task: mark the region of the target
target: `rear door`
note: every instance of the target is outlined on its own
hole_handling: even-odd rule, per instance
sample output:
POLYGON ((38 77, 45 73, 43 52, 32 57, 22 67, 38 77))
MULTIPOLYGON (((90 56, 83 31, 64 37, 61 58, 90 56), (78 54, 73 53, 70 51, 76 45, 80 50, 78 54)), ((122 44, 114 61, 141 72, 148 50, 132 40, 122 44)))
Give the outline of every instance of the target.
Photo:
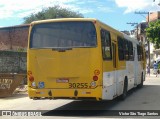
POLYGON ((113 56, 112 52, 113 48, 112 50, 111 34, 110 32, 104 29, 101 29, 101 33, 102 47, 103 64, 103 88, 104 86, 103 91, 103 99, 113 99, 113 97, 115 94, 115 90, 113 84, 114 82, 113 81, 115 76, 114 69, 113 65, 116 65, 114 64, 113 63, 113 58, 112 54, 113 56))
POLYGON ((117 42, 113 41, 112 42, 112 49, 113 63, 113 80, 114 92, 114 96, 117 95, 117 42))

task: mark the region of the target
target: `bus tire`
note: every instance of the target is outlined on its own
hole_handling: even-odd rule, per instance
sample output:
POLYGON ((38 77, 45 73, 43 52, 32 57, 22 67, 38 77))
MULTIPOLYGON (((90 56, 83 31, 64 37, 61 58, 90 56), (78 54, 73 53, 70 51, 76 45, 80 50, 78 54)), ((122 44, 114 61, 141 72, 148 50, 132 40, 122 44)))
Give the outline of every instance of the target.
POLYGON ((121 100, 125 100, 125 99, 127 96, 128 83, 127 77, 126 79, 125 77, 124 83, 123 92, 121 96, 120 97, 121 100))
POLYGON ((141 88, 143 87, 143 74, 142 72, 141 79, 141 83, 136 87, 141 88))

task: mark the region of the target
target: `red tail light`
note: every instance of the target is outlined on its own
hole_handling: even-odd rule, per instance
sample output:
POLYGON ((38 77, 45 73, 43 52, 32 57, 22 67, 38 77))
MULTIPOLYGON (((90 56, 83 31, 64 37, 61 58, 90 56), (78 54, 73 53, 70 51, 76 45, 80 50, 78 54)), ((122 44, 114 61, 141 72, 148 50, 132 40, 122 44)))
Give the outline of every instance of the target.
POLYGON ((93 76, 93 80, 96 81, 98 80, 98 76, 93 76))
POLYGON ((32 83, 34 81, 34 77, 31 75, 30 77, 29 75, 29 79, 32 83))
POLYGON ((34 78, 31 71, 28 71, 28 76, 30 81, 33 82, 34 80, 34 78))

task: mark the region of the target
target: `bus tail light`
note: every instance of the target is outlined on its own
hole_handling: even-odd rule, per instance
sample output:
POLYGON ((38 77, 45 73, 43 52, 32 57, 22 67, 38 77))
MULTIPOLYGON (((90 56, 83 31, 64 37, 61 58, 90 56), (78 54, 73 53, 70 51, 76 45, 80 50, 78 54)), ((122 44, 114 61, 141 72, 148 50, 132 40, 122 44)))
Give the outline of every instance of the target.
POLYGON ((99 75, 100 74, 100 70, 96 69, 94 72, 94 75, 99 75))
POLYGON ((98 76, 93 76, 93 80, 96 81, 98 80, 98 76))
POLYGON ((32 83, 34 81, 34 77, 33 76, 29 76, 29 79, 32 83))
POLYGON ((28 73, 29 81, 33 82, 34 80, 34 76, 33 76, 31 71, 28 71, 28 73))
POLYGON ((100 74, 100 70, 96 69, 95 71, 94 69, 94 73, 93 80, 96 81, 98 80, 98 75, 100 74))

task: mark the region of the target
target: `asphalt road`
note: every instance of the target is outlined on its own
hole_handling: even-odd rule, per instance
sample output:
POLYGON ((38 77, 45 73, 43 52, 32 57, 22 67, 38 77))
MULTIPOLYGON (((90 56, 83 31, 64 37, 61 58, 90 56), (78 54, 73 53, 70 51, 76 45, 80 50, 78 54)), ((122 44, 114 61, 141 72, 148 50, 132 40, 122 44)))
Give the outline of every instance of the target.
POLYGON ((131 110, 129 111, 136 110, 150 110, 153 112, 152 110, 160 110, 160 76, 158 77, 157 77, 153 75, 146 77, 143 88, 139 89, 136 88, 130 91, 129 92, 127 98, 123 101, 121 101, 117 99, 115 99, 111 101, 98 101, 100 102, 94 101, 83 101, 63 100, 33 100, 29 99, 27 94, 15 94, 11 97, 3 98, 0 99, 0 110, 45 110, 42 115, 45 116, 50 116, 61 117, 61 118, 65 117, 69 118, 74 117, 88 117, 86 118, 98 117, 105 118, 112 110, 112 113, 117 113, 116 111, 131 110))

